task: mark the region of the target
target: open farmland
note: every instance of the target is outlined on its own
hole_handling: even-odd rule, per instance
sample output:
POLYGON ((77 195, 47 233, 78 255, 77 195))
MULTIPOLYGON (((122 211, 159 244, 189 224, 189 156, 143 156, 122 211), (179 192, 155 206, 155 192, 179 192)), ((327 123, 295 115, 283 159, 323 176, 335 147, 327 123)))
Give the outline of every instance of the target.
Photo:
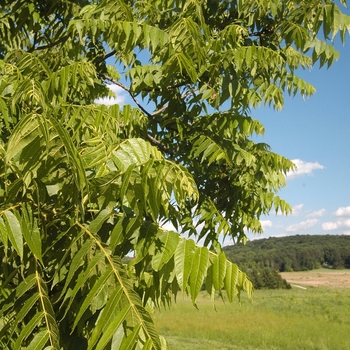
POLYGON ((284 272, 280 275, 285 279, 291 284, 305 286, 320 287, 320 286, 336 288, 350 288, 350 270, 342 270, 320 269, 315 270, 296 272, 284 272))
POLYGON ((256 290, 252 301, 242 295, 241 304, 237 302, 231 304, 222 302, 219 298, 215 300, 216 313, 209 297, 202 293, 198 301, 198 311, 194 308, 190 300, 179 295, 177 304, 170 310, 163 310, 154 314, 155 322, 160 331, 168 340, 171 349, 178 350, 239 350, 268 350, 272 349, 291 350, 311 349, 326 350, 350 350, 350 337, 348 336, 350 327, 350 314, 349 271, 321 270, 283 274, 288 281, 304 287, 304 289, 294 287, 290 290, 256 290))

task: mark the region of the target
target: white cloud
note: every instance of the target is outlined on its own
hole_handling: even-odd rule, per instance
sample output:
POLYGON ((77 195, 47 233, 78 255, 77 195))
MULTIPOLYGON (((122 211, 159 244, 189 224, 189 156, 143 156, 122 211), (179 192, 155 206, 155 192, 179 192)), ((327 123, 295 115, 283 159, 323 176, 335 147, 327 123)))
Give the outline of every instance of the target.
POLYGON ((317 211, 315 211, 307 215, 308 218, 319 217, 325 216, 323 215, 327 212, 326 211, 325 209, 321 209, 317 211))
POLYGON ((335 215, 336 216, 350 216, 350 206, 346 206, 348 207, 341 207, 336 210, 335 215))
POLYGON ((273 223, 272 225, 272 221, 268 220, 261 220, 260 222, 264 231, 266 229, 272 227, 273 223))
POLYGON ((344 219, 340 221, 340 223, 341 227, 350 228, 350 219, 344 219))
POLYGON ((105 97, 101 97, 95 100, 94 102, 98 104, 112 105, 117 104, 123 104, 125 101, 127 96, 125 90, 120 87, 119 86, 114 84, 109 84, 111 85, 107 85, 107 86, 110 90, 116 94, 116 96, 114 97, 107 96, 105 97))
POLYGON ((334 222, 326 222, 322 224, 322 226, 323 230, 327 231, 334 230, 345 230, 350 228, 350 219, 347 219, 343 218, 334 222))
POLYGON ((322 226, 323 230, 328 231, 337 229, 337 223, 335 222, 326 222, 322 224, 322 226))
POLYGON ((292 215, 294 216, 298 216, 302 213, 302 209, 304 205, 305 204, 297 204, 299 205, 294 205, 296 206, 292 207, 292 215))
POLYGON ((317 162, 306 162, 302 160, 298 159, 294 159, 293 162, 297 167, 296 171, 291 171, 287 173, 288 180, 298 176, 308 175, 312 175, 314 170, 322 169, 325 167, 317 162))
POLYGON ((343 234, 347 234, 349 232, 348 230, 350 227, 350 206, 346 206, 348 207, 340 207, 334 212, 334 216, 338 218, 334 221, 326 222, 322 224, 322 227, 324 231, 335 231, 335 230, 339 231, 343 231, 343 234))
POLYGON ((311 219, 304 221, 297 224, 294 224, 287 227, 286 230, 288 232, 294 232, 308 229, 314 226, 318 221, 317 219, 311 219))

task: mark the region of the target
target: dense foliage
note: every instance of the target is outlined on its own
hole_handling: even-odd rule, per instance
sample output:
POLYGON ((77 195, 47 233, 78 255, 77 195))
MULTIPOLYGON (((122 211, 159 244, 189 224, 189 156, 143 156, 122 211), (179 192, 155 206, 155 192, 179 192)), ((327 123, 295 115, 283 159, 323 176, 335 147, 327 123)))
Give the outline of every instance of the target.
POLYGON ((295 235, 297 236, 275 237, 250 241, 244 246, 240 244, 224 247, 224 250, 228 258, 235 262, 245 269, 258 270, 262 268, 269 268, 283 272, 310 270, 324 266, 335 269, 342 268, 350 268, 350 236, 322 235, 295 235))
POLYGON ((251 135, 264 133, 263 125, 249 116, 250 108, 266 103, 278 108, 283 108, 283 93, 311 95, 315 89, 296 75, 297 68, 309 68, 316 63, 330 65, 338 56, 330 41, 339 33, 343 41, 350 21, 332 1, 265 1, 188 0, 182 1, 146 0, 1 0, 0 20, 0 347, 6 349, 162 349, 167 344, 156 332, 148 309, 169 303, 178 290, 189 294, 194 302, 204 282, 210 295, 225 288, 230 302, 242 289, 251 295, 252 287, 245 273, 227 259, 219 244, 221 236, 228 236, 238 241, 245 240, 245 230, 261 233, 260 216, 273 208, 287 214, 291 207, 275 194, 285 184, 285 174, 294 167, 291 161, 270 151, 268 145, 252 142, 251 135), (95 98, 109 93, 105 85, 110 82, 122 87, 137 106, 99 106, 94 103, 95 98), (135 258, 125 265, 121 259, 132 251, 135 258), (163 228, 168 221, 184 235, 163 228), (191 238, 202 240, 200 247, 191 238))
MULTIPOLYGON (((269 267, 259 267, 255 265, 254 267, 249 267, 245 269, 246 272, 255 289, 290 289, 291 287, 289 283, 284 279, 280 275, 278 270, 273 269, 269 267)), ((246 266, 248 265, 243 265, 246 266)))

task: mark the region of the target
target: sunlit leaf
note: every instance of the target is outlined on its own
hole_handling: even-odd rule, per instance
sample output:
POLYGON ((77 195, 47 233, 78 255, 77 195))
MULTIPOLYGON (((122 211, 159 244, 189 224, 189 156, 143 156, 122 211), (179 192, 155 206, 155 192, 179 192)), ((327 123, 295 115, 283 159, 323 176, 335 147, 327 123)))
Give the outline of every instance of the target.
POLYGON ((158 236, 157 240, 155 241, 154 254, 152 260, 152 268, 156 271, 160 270, 164 264, 168 262, 170 258, 174 255, 178 243, 180 238, 178 234, 169 230, 168 232, 165 232, 158 236))

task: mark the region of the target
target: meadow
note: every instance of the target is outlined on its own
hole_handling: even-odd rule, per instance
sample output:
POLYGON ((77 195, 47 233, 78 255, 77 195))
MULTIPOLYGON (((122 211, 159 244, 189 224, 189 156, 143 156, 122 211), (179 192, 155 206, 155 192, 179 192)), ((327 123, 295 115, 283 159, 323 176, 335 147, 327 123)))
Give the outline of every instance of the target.
POLYGON ((167 338, 171 350, 235 350, 239 349, 250 350, 294 349, 299 350, 305 349, 330 350, 350 350, 350 283, 344 283, 344 278, 347 282, 350 277, 350 270, 337 271, 322 269, 299 273, 290 273, 290 277, 284 274, 283 278, 290 279, 295 286, 288 290, 255 290, 253 300, 248 300, 246 296, 242 294, 240 304, 238 299, 232 304, 222 301, 220 297, 215 300, 215 310, 211 298, 202 293, 198 300, 196 309, 189 298, 179 295, 177 302, 171 309, 158 311, 153 315, 156 326, 162 335, 167 338), (329 285, 324 280, 331 281, 329 285))

